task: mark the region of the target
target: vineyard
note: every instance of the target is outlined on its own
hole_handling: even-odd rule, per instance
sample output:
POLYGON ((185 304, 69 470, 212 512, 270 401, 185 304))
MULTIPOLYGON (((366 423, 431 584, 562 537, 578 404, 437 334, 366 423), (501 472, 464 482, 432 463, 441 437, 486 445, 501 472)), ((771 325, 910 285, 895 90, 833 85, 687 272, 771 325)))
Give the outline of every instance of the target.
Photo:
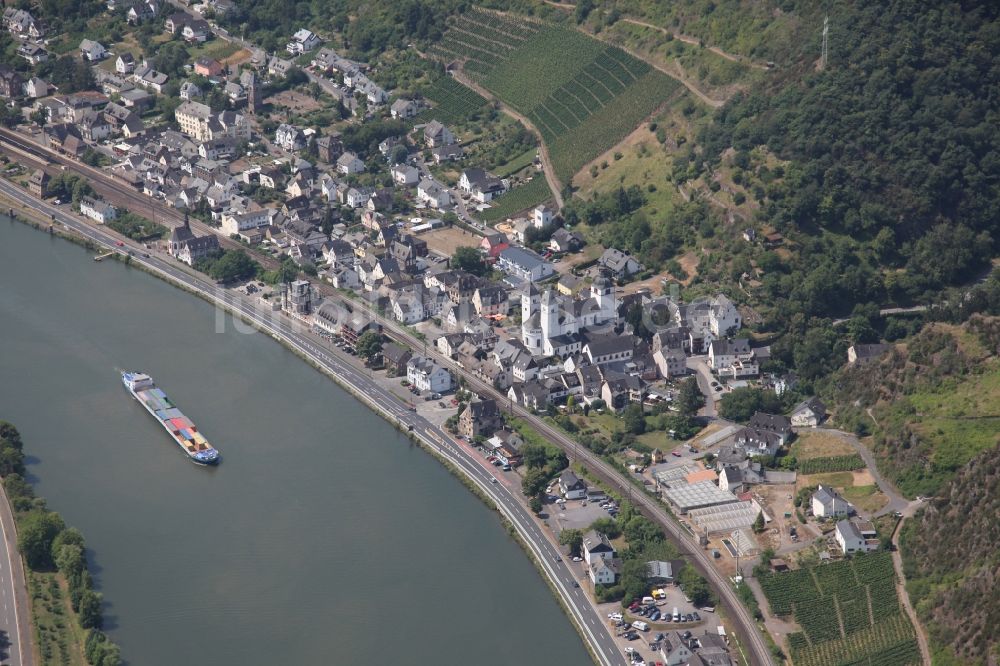
POLYGON ((865 464, 860 455, 856 454, 849 455, 813 458, 799 462, 798 467, 799 474, 813 474, 846 471, 851 471, 864 468, 865 464))
POLYGON ((544 177, 539 174, 526 184, 515 187, 491 203, 491 207, 481 212, 475 213, 476 217, 485 222, 491 222, 502 220, 552 199, 552 194, 544 177))
POLYGON ((792 615, 803 631, 788 635, 789 648, 796 666, 849 666, 872 665, 906 666, 919 662, 919 653, 909 621, 901 614, 895 584, 895 577, 890 553, 876 553, 832 563, 785 573, 770 573, 760 577, 760 583, 775 615, 792 615))
POLYGON ((435 119, 445 124, 454 124, 467 119, 475 114, 487 105, 487 100, 472 90, 460 84, 450 77, 441 77, 430 86, 423 91, 424 96, 435 103, 434 108, 423 111, 418 117, 419 121, 427 121, 435 119))
POLYGON ((549 145, 554 169, 561 180, 567 181, 584 165, 618 143, 646 118, 682 89, 675 81, 619 48, 607 45, 575 30, 477 9, 473 9, 452 21, 443 39, 429 51, 446 62, 461 61, 465 72, 506 103, 529 118, 549 145))

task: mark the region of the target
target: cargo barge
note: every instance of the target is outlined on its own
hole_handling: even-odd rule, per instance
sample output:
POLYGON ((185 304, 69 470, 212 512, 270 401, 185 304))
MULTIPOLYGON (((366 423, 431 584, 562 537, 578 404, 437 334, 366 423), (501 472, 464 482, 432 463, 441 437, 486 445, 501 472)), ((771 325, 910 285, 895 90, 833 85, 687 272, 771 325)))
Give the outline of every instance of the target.
POLYGON ((122 380, 125 387, 140 404, 158 421, 193 462, 204 465, 217 464, 220 458, 219 452, 213 448, 190 420, 172 404, 164 392, 157 387, 149 375, 135 372, 122 372, 122 380))

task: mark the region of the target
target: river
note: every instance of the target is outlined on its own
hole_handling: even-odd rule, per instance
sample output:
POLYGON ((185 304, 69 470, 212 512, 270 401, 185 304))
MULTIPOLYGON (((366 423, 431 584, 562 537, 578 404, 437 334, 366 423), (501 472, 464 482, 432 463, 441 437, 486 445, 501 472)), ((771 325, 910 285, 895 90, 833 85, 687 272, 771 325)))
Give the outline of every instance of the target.
POLYGON ((210 305, 151 276, 113 261, 92 262, 92 252, 3 218, 0 231, 0 417, 16 424, 25 439, 31 479, 40 495, 86 536, 95 580, 106 601, 107 630, 132 665, 356 664, 377 662, 408 664, 587 664, 591 658, 538 573, 491 512, 437 462, 345 392, 264 334, 238 332, 227 314, 223 333, 216 332, 217 313, 210 305), (161 428, 121 387, 118 369, 139 369, 148 372, 223 454, 218 468, 200 468, 189 462, 161 428))

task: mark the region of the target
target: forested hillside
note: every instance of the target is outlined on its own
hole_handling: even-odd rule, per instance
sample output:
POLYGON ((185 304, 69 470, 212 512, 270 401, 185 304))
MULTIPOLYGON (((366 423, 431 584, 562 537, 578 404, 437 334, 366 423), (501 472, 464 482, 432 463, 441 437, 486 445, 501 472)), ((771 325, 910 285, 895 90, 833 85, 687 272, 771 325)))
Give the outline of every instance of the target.
POLYGON ((965 466, 934 502, 907 527, 902 540, 907 588, 920 617, 929 630, 937 664, 968 663, 996 663, 1000 656, 1000 605, 996 593, 1000 586, 1000 521, 1000 448, 995 447, 978 456, 965 466))
POLYGON ((871 445, 880 461, 880 468, 907 496, 935 495, 976 455, 997 445, 1000 437, 1000 318, 976 315, 960 326, 940 322, 928 325, 916 335, 899 343, 879 361, 844 369, 833 378, 831 394, 838 404, 837 425, 873 433, 871 445))

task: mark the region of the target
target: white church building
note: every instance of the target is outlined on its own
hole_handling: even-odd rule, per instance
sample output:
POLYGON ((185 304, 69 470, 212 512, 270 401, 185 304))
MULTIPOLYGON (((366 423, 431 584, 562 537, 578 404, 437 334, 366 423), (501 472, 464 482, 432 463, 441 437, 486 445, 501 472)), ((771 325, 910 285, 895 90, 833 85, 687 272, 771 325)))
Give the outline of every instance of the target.
POLYGON ((593 329, 616 321, 618 305, 614 285, 606 278, 598 278, 591 284, 589 297, 581 300, 559 294, 550 288, 541 294, 533 284, 528 285, 522 295, 522 342, 533 355, 563 357, 580 352, 585 341, 581 333, 586 329, 593 329))

